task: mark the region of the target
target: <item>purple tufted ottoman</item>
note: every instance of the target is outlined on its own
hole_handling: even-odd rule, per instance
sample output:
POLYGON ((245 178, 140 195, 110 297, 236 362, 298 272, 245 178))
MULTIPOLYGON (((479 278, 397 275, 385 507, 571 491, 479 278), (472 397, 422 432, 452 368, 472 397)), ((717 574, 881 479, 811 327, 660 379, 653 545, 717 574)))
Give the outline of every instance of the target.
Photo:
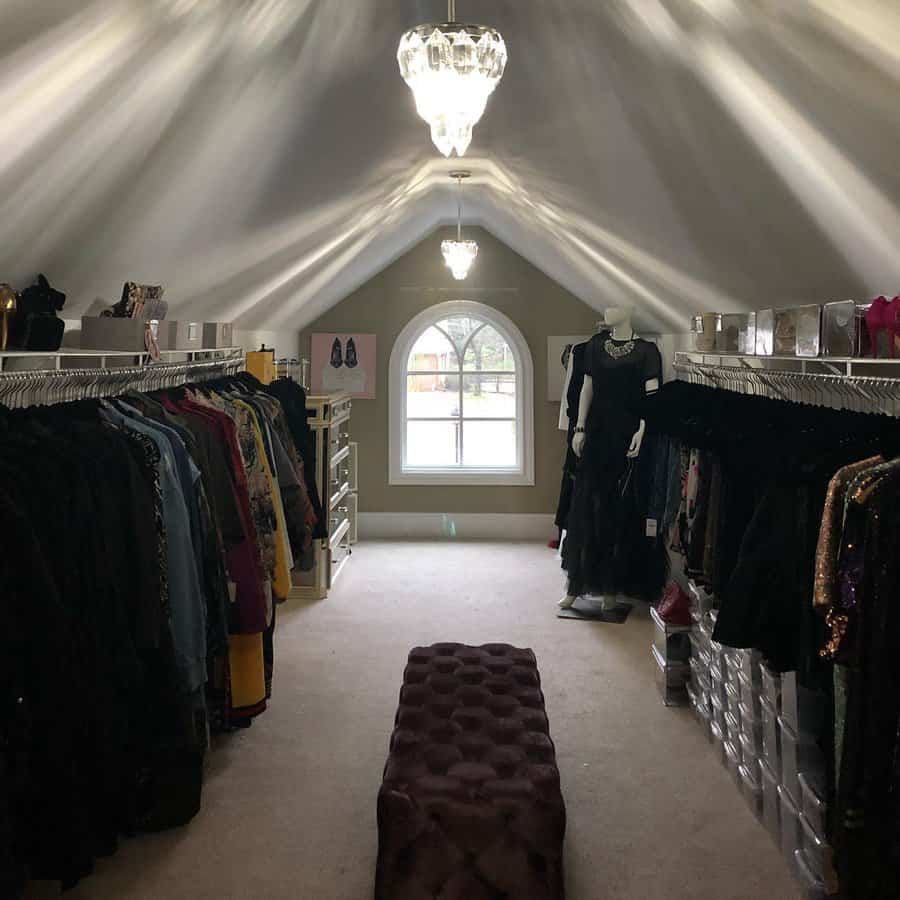
POLYGON ((566 817, 534 652, 499 643, 475 647, 448 643, 412 649, 405 672, 396 721, 378 800, 379 849, 374 900, 563 900, 562 852, 566 817))

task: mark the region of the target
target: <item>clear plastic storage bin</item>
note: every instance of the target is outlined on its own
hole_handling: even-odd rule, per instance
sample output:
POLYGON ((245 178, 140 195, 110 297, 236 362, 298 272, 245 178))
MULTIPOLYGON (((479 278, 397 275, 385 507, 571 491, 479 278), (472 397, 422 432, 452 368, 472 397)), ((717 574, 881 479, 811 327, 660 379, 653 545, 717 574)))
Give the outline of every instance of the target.
POLYGON ((726 708, 739 723, 740 721, 740 694, 736 691, 732 685, 726 682, 725 687, 725 700, 726 708))
POLYGON ((746 733, 742 731, 739 737, 742 764, 750 771, 756 783, 760 781, 760 758, 758 754, 756 746, 752 740, 746 733))
POLYGON ((665 705, 670 706, 686 705, 688 701, 686 687, 690 673, 690 667, 685 663, 668 663, 660 654, 655 645, 651 645, 651 652, 656 665, 656 677, 657 685, 665 705))
POLYGON ((756 686, 740 672, 737 681, 737 687, 741 704, 752 712, 754 716, 758 716, 760 709, 760 692, 756 686))
POLYGON ((701 632, 697 628, 693 628, 690 633, 689 638, 691 646, 691 658, 696 660, 703 665, 706 670, 708 676, 708 669, 710 662, 710 654, 708 642, 704 642, 701 632))
POLYGON ((799 777, 801 772, 818 773, 823 770, 823 760, 820 752, 811 738, 801 731, 800 735, 780 716, 778 720, 781 746, 781 760, 782 764, 781 783, 789 792, 795 804, 799 804, 801 796, 799 777))
POLYGON ((802 849, 811 870, 820 879, 825 879, 827 870, 830 865, 831 849, 821 835, 817 833, 815 829, 806 817, 801 813, 799 817, 802 836, 802 849))
POLYGON ((800 826, 799 813, 795 803, 783 785, 779 785, 777 789, 780 809, 780 828, 782 852, 789 865, 793 865, 796 851, 802 847, 802 831, 800 826))
POLYGON ((821 338, 821 318, 822 308, 818 303, 796 307, 794 311, 795 315, 796 336, 795 341, 795 352, 798 357, 818 357, 820 352, 821 338))
POLYGON ((763 821, 767 829, 775 841, 780 844, 780 801, 778 795, 778 780, 771 768, 765 761, 761 759, 760 766, 760 778, 762 790, 763 810, 763 821))
POLYGON ((777 673, 771 672, 765 665, 760 664, 759 671, 762 684, 762 695, 767 701, 770 707, 777 714, 781 714, 782 702, 782 697, 781 676, 777 673))
POLYGON ((798 849, 795 853, 793 864, 793 871, 802 887, 804 900, 825 900, 829 895, 825 881, 816 876, 811 867, 803 849, 798 849))
POLYGON ((751 809, 759 819, 763 820, 763 790, 758 778, 749 767, 742 765, 739 768, 739 780, 741 791, 751 809))
POLYGON ((821 835, 827 834, 827 803, 824 797, 824 777, 820 774, 812 772, 801 772, 798 777, 801 795, 801 812, 808 820, 816 832, 821 835))
POLYGON ((781 782, 781 748, 779 727, 777 714, 765 700, 761 705, 761 714, 763 749, 763 757, 775 775, 777 780, 781 782))
POLYGON ((756 330, 756 355, 769 356, 773 355, 774 349, 775 314, 774 309, 765 309, 757 311, 756 330))
POLYGON ((722 735, 724 741, 727 732, 725 714, 725 707, 723 702, 719 696, 715 693, 710 693, 711 711, 711 719, 718 727, 722 735))
POLYGON ((752 742, 756 750, 756 754, 758 758, 763 758, 764 754, 763 741, 763 729, 761 716, 755 714, 753 710, 749 709, 741 703, 741 725, 742 731, 752 742))
POLYGON ((699 658, 692 656, 689 661, 691 676, 691 680, 697 689, 706 693, 707 695, 711 693, 711 682, 708 665, 704 665, 699 658))
POLYGON ((716 351, 717 336, 722 326, 722 318, 720 313, 714 312, 706 312, 692 317, 691 326, 694 350, 702 352, 712 352, 716 351))
POLYGON ((739 747, 741 734, 740 722, 733 716, 731 712, 727 711, 724 714, 724 720, 725 726, 724 733, 727 740, 737 748, 739 747))
POLYGON ((796 672, 786 672, 781 677, 781 688, 782 702, 781 715, 796 732, 807 732, 811 734, 818 734, 824 724, 827 704, 824 696, 799 684, 796 672))
POLYGON ((668 664, 675 663, 686 663, 691 655, 690 634, 690 626, 672 625, 663 620, 655 608, 650 607, 650 614, 655 626, 654 633, 654 644, 658 653, 668 664))
POLYGON ((726 768, 735 780, 739 780, 739 775, 740 757, 739 752, 731 741, 726 740, 723 745, 724 751, 724 764, 726 768))
POLYGON ((715 719, 710 723, 710 728, 714 749, 722 764, 725 765, 725 743, 724 734, 721 727, 715 719))

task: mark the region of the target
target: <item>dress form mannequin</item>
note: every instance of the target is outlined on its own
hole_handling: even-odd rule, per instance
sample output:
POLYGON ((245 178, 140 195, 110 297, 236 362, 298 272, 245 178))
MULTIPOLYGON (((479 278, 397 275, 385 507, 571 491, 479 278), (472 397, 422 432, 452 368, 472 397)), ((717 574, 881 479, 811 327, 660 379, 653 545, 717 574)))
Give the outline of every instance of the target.
MULTIPOLYGON (((576 456, 581 458, 584 450, 586 435, 585 429, 594 396, 594 387, 592 375, 585 374, 578 405, 578 421, 572 441, 572 449, 576 456)), ((632 324, 632 307, 613 307, 605 310, 604 318, 607 328, 611 328, 613 341, 626 342, 631 341, 635 336, 632 324)), ((632 436, 626 455, 628 459, 635 459, 639 455, 647 423, 641 418, 637 429, 632 436)), ((600 595, 602 610, 607 611, 615 608, 624 595, 600 595)), ((568 609, 576 602, 577 596, 567 593, 558 603, 559 608, 568 609)), ((646 393, 655 392, 659 387, 659 379, 654 378, 646 381, 644 388, 646 393)))

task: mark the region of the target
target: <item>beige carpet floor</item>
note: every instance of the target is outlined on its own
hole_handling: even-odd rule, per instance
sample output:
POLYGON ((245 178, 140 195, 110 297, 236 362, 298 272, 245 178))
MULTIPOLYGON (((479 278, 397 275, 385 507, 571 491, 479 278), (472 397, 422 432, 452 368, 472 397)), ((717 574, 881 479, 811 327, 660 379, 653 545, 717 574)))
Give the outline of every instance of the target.
POLYGON ((406 655, 411 646, 445 640, 478 643, 501 640, 536 650, 569 814, 566 854, 568 900, 794 900, 798 893, 776 846, 754 818, 687 710, 664 708, 657 693, 649 647, 653 629, 647 611, 638 608, 624 626, 556 619, 554 606, 564 584, 552 551, 535 544, 367 544, 359 545, 328 600, 283 607, 277 635, 275 695, 270 709, 247 731, 226 738, 213 755, 201 813, 189 826, 174 832, 125 841, 118 852, 68 896, 74 900, 363 900, 371 897, 376 850, 375 803, 406 655))

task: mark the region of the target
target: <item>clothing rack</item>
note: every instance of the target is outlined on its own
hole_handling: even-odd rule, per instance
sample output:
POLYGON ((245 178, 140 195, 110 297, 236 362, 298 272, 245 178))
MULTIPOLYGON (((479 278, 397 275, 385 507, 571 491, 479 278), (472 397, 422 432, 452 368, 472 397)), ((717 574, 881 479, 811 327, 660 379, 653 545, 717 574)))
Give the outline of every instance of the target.
MULTIPOLYGON (((811 372, 807 370, 797 371, 764 368, 761 360, 769 361, 768 357, 751 358, 735 357, 735 364, 729 365, 724 361, 731 357, 720 357, 718 362, 708 364, 697 354, 678 352, 675 357, 674 368, 679 379, 695 384, 700 384, 744 394, 767 397, 797 403, 900 417, 900 377, 865 376, 811 372)), ((814 360, 822 365, 837 371, 825 360, 814 360)), ((814 362, 799 360, 793 362, 814 362)))
POLYGON ((238 349, 214 359, 172 363, 155 363, 146 365, 106 368, 50 369, 0 373, 0 403, 8 408, 21 408, 34 405, 47 405, 83 399, 114 396, 131 389, 147 392, 176 387, 191 382, 201 382, 237 373, 244 369, 244 353, 238 349))

